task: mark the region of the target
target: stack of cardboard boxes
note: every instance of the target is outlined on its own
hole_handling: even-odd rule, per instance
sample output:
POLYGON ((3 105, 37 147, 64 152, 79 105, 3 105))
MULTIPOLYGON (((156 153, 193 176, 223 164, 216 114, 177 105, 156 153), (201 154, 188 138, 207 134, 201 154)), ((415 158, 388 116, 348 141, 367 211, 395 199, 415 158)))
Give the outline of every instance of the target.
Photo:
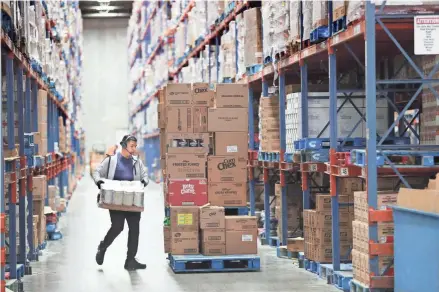
POLYGON ((280 152, 280 140, 279 107, 279 98, 276 96, 271 96, 269 97, 261 97, 260 102, 259 109, 260 123, 259 130, 260 150, 266 152, 280 152))
POLYGON ((256 218, 247 216, 229 217, 225 216, 225 206, 246 207, 247 201, 248 107, 248 89, 247 85, 229 84, 218 84, 214 92, 207 83, 195 83, 191 84, 170 84, 160 92, 159 115, 161 146, 162 169, 165 180, 165 206, 170 208, 170 218, 164 228, 165 251, 177 255, 188 255, 202 253, 206 255, 243 254, 257 254, 257 233, 256 218), (236 246, 247 246, 240 249, 236 246))
POLYGON ((235 84, 217 84, 214 101, 215 107, 209 109, 208 114, 208 130, 213 135, 212 148, 213 155, 208 157, 208 179, 209 183, 208 192, 209 201, 211 205, 228 207, 235 206, 247 206, 247 167, 248 145, 248 89, 247 85, 235 84))
POLYGON ((246 67, 248 67, 263 63, 263 50, 262 27, 262 17, 260 8, 253 8, 244 11, 245 33, 244 45, 245 49, 244 62, 246 67))
MULTIPOLYGON (((322 263, 328 263, 332 262, 332 217, 331 213, 332 207, 332 199, 330 194, 316 194, 316 208, 313 210, 304 210, 303 214, 305 242, 305 257, 309 259, 322 263)), ((347 257, 352 247, 352 222, 354 218, 354 208, 352 205, 354 202, 354 192, 364 189, 362 179, 356 178, 344 178, 339 180, 338 186, 339 192, 339 203, 345 205, 339 206, 339 221, 340 253, 342 261, 348 261, 351 257, 347 257)))
POLYGON ((59 139, 58 143, 59 151, 62 153, 66 153, 67 151, 67 145, 66 132, 66 128, 64 125, 64 119, 63 117, 59 117, 58 121, 59 125, 59 139))
MULTIPOLYGON (((355 221, 353 221, 353 246, 352 255, 353 273, 354 279, 367 285, 370 285, 370 273, 369 266, 370 262, 369 253, 369 208, 366 190, 361 192, 355 192, 354 202, 355 208, 354 212, 355 216, 355 221)), ((378 226, 378 239, 380 243, 393 242, 394 226, 393 222, 381 222, 377 224, 378 226)), ((377 195, 378 200, 377 209, 382 209, 389 208, 386 206, 396 205, 397 201, 397 193, 385 191, 380 191, 377 195)), ((393 260, 393 256, 378 256, 378 265, 380 274, 381 276, 385 272, 384 276, 393 276, 393 267, 390 265, 393 260)))
POLYGON ((32 177, 32 184, 33 206, 33 213, 34 217, 39 217, 36 219, 34 219, 34 225, 36 222, 36 230, 34 230, 34 247, 38 244, 42 244, 46 237, 46 222, 44 212, 45 201, 47 193, 47 177, 44 175, 41 175, 32 177))
POLYGON ((44 156, 47 154, 48 140, 47 132, 48 130, 48 119, 47 121, 48 113, 48 106, 47 108, 48 99, 47 92, 43 90, 38 91, 37 101, 38 113, 37 112, 38 128, 38 132, 34 132, 35 155, 44 156))
POLYGON ((302 230, 301 220, 302 215, 303 199, 303 193, 299 184, 286 184, 286 191, 287 193, 286 198, 286 202, 282 202, 282 189, 281 184, 275 184, 275 217, 278 221, 277 232, 279 238, 282 242, 283 237, 287 238, 296 235, 292 233, 302 230), (282 231, 283 204, 287 205, 286 209, 287 225, 287 234, 283 235, 282 231))

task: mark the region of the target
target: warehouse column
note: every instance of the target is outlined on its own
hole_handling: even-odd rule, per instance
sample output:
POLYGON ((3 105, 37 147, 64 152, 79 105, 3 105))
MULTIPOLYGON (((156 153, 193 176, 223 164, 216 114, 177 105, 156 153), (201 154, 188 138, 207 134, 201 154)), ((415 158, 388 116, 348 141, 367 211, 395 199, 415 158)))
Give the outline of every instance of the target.
MULTIPOLYGON (((366 139, 367 167, 366 166, 367 180, 368 204, 369 208, 377 209, 377 174, 376 151, 377 147, 376 142, 376 65, 376 38, 375 31, 376 27, 375 12, 375 6, 369 1, 365 1, 365 20, 366 24, 365 33, 365 56, 366 78, 366 132, 367 130, 366 139)), ((378 260, 377 256, 369 258, 369 270, 371 274, 379 275, 378 260)), ((369 225, 369 241, 378 242, 378 237, 377 224, 375 223, 369 225)))
MULTIPOLYGON (((307 64, 301 59, 299 63, 300 65, 301 89, 301 102, 302 106, 301 110, 302 122, 301 120, 302 126, 302 138, 308 138, 308 79, 307 64)), ((303 210, 310 209, 310 192, 309 179, 308 181, 309 176, 309 172, 301 172, 302 178, 303 202, 303 210)))
POLYGON ((24 128, 24 116, 23 93, 23 67, 24 66, 20 65, 17 70, 17 97, 18 119, 19 154, 20 159, 19 196, 19 244, 20 248, 19 255, 19 263, 25 265, 26 265, 26 168, 26 164, 25 147, 30 150, 30 145, 31 141, 29 135, 27 138, 26 144, 25 146, 24 128))
MULTIPOLYGON (((32 187, 33 189, 32 180, 32 172, 30 171, 27 177, 27 198, 28 206, 27 227, 28 231, 27 235, 27 239, 29 246, 29 250, 28 257, 30 261, 36 260, 35 249, 35 244, 37 244, 33 242, 34 237, 33 232, 33 200, 32 187)), ((25 98, 25 108, 24 106, 25 113, 25 117, 24 122, 25 132, 29 133, 33 132, 31 124, 32 124, 31 105, 31 88, 32 84, 31 79, 29 72, 28 71, 26 75, 25 98)), ((34 164, 33 157, 34 159, 33 152, 28 159, 32 160, 32 167, 34 164)), ((37 125, 33 126, 37 128, 37 125)))
MULTIPOLYGON (((9 200, 8 204, 9 226, 8 232, 9 246, 9 254, 8 258, 10 274, 11 279, 17 279, 17 253, 16 246, 17 248, 16 235, 16 210, 17 198, 16 165, 15 160, 5 161, 5 165, 10 177, 9 190, 9 200)), ((15 57, 13 53, 8 53, 6 60, 6 73, 7 103, 7 142, 9 151, 13 151, 15 148, 15 102, 14 93, 15 89, 14 82, 14 59, 15 57)))
MULTIPOLYGON (((264 191, 264 202, 265 224, 265 236, 266 240, 265 244, 269 244, 271 235, 271 231, 270 200, 270 195, 271 189, 269 177, 268 169, 264 167, 263 169, 264 191)), ((262 80, 262 94, 264 97, 268 96, 268 86, 267 82, 263 77, 262 80)))
MULTIPOLYGON (((253 90, 250 85, 250 83, 248 83, 248 88, 249 92, 248 99, 248 114, 249 136, 249 150, 252 151, 254 150, 254 137, 255 133, 254 126, 254 110, 253 106, 254 94, 253 90)), ((248 169, 249 173, 249 182, 250 204, 250 212, 251 216, 255 216, 255 187, 254 170, 253 166, 248 169)))
MULTIPOLYGON (((333 166, 337 148, 337 81, 336 58, 336 54, 330 46, 328 49, 329 59, 329 98, 330 106, 329 110, 330 124, 330 162, 333 166)), ((332 260, 334 271, 340 271, 340 250, 339 205, 337 185, 337 177, 331 174, 330 179, 330 187, 332 211, 332 260)))
MULTIPOLYGON (((279 69, 279 108, 280 140, 280 162, 285 162, 286 138, 286 132, 285 109, 285 73, 283 69, 279 69)), ((287 245, 288 231, 288 216, 287 191, 285 179, 285 174, 281 169, 280 174, 281 192, 282 212, 281 220, 282 222, 282 232, 281 245, 287 245)))

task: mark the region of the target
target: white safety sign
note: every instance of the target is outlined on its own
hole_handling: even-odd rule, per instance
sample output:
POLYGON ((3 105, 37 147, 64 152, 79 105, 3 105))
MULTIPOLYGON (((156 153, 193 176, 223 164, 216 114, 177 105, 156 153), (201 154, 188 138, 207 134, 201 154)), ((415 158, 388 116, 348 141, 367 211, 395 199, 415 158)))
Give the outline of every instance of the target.
POLYGON ((414 19, 414 49, 415 55, 435 55, 439 54, 439 15, 431 15, 427 16, 416 16, 414 19))

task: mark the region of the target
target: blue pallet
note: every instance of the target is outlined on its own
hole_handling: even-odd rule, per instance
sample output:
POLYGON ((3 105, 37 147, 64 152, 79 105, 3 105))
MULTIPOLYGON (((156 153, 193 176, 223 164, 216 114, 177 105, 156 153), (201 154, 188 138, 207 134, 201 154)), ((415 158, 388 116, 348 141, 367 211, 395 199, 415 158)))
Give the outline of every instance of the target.
POLYGON ((342 16, 342 17, 332 22, 332 30, 334 34, 342 31, 346 29, 347 28, 346 17, 347 16, 342 16))
POLYGON ((329 149, 322 149, 318 150, 311 151, 307 150, 302 150, 301 153, 301 162, 307 162, 322 163, 329 162, 329 149))
POLYGON ((294 153, 284 153, 284 161, 286 162, 290 162, 290 163, 294 162, 294 153))
POLYGON ((204 36, 200 36, 195 42, 195 47, 197 47, 204 41, 205 37, 204 36))
MULTIPOLYGON (((18 264, 16 265, 16 269, 17 279, 19 280, 25 276, 25 266, 22 264, 18 264)), ((5 270, 6 272, 10 272, 10 267, 7 263, 5 266, 5 270)))
POLYGON ((313 43, 317 43, 326 40, 329 36, 329 30, 328 26, 321 26, 311 31, 310 36, 310 42, 313 43))
POLYGON ((259 72, 263 69, 263 65, 262 64, 258 64, 256 65, 250 66, 246 68, 246 74, 249 76, 251 76, 259 72))
POLYGON ((270 63, 272 63, 273 60, 271 56, 268 56, 264 57, 264 65, 266 65, 270 63))
POLYGON ((350 291, 350 281, 352 280, 353 276, 352 272, 346 271, 335 271, 333 275, 333 282, 334 286, 343 291, 348 292, 350 291))
MULTIPOLYGON (((402 167, 407 166, 420 166, 429 167, 437 165, 435 161, 439 160, 439 151, 424 151, 402 150, 382 150, 379 152, 377 152, 376 161, 377 166, 384 166, 386 162, 385 156, 409 156, 418 158, 419 161, 415 164, 406 165, 402 165, 402 167)), ((364 150, 356 150, 351 150, 351 157, 353 164, 363 167, 367 166, 366 151, 364 150)), ((398 166, 401 167, 401 165, 398 166)))
POLYGON ((258 156, 258 160, 260 161, 275 162, 279 162, 280 160, 280 156, 279 152, 265 152, 259 151, 258 156))
POLYGON ((225 207, 224 206, 226 215, 231 216, 247 216, 249 213, 249 208, 246 206, 242 206, 244 207, 225 207))
POLYGON ((269 245, 273 247, 279 247, 280 245, 280 239, 277 237, 270 237, 269 241, 269 245))
POLYGON ((37 167, 43 167, 45 163, 45 161, 44 157, 40 156, 34 156, 33 158, 34 166, 37 167))
POLYGON ((170 266, 175 273, 185 273, 208 272, 239 272, 260 271, 260 257, 257 255, 231 255, 215 256, 193 255, 175 255, 169 254, 170 266))
MULTIPOLYGON (((394 292, 394 289, 382 289, 376 288, 372 289, 370 288, 366 285, 355 280, 351 280, 349 284, 350 286, 350 292, 394 292)), ((415 290, 418 291, 423 291, 421 290, 415 290)), ((430 291, 434 291, 432 290, 427 290, 430 291)))
POLYGON ((236 5, 236 1, 230 1, 227 8, 226 7, 226 12, 227 16, 229 14, 235 9, 236 5))
POLYGON ((308 271, 313 272, 311 273, 317 274, 320 268, 320 264, 318 262, 312 261, 308 259, 304 259, 304 268, 308 271))
POLYGON ((233 83, 233 78, 229 78, 231 77, 227 78, 223 78, 222 83, 233 83))
POLYGON ((50 232, 46 233, 48 234, 48 239, 52 241, 54 241, 62 239, 63 237, 62 233, 60 231, 56 231, 54 232, 50 232))
MULTIPOLYGON (((317 150, 325 148, 329 149, 330 138, 305 138, 298 140, 294 141, 294 148, 297 150, 317 150)), ((340 146, 346 140, 344 148, 353 147, 365 147, 366 143, 366 139, 358 137, 356 138, 341 138, 337 139, 337 142, 340 146)))
POLYGON ((286 249, 288 248, 284 247, 279 247, 281 246, 277 247, 276 252, 278 258, 296 259, 299 259, 300 252, 293 252, 286 249))

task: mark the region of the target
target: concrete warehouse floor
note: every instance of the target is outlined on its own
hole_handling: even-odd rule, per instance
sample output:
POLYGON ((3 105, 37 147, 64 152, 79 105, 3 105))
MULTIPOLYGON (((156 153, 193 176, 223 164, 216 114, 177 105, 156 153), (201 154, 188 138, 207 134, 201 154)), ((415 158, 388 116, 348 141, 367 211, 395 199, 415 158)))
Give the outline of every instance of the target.
POLYGON ((249 291, 253 292, 286 291, 320 292, 340 291, 316 277, 317 276, 295 266, 293 261, 276 257, 275 249, 268 247, 261 247, 259 251, 262 268, 261 272, 247 273, 230 273, 174 274, 169 267, 163 250, 162 227, 164 215, 162 194, 160 185, 152 183, 146 188, 147 195, 145 201, 146 211, 142 214, 140 240, 138 256, 139 261, 148 265, 146 270, 129 273, 123 269, 126 252, 128 225, 108 250, 103 267, 96 266, 95 255, 98 244, 105 234, 110 225, 109 211, 97 209, 96 200, 97 188, 87 174, 81 181, 70 202, 67 215, 61 218, 60 224, 64 238, 56 242, 50 242, 39 262, 33 264, 33 275, 24 277, 24 292, 94 292, 103 291, 107 292, 136 291, 160 292, 207 291, 213 292, 228 291, 249 291))

